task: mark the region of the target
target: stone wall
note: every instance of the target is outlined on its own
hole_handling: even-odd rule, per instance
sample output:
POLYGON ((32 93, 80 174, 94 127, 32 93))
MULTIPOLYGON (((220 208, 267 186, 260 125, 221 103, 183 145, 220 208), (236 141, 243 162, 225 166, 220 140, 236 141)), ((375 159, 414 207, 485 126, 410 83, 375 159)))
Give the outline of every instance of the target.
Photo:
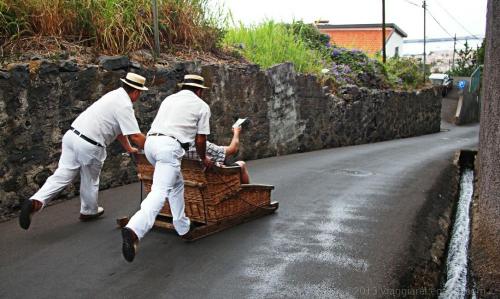
MULTIPOLYGON (((153 68, 144 68, 135 62, 129 62, 127 58, 121 58, 101 59, 99 65, 80 66, 71 61, 50 62, 38 60, 25 64, 9 65, 7 69, 0 71, 0 206, 0 215, 5 215, 17 209, 20 202, 33 194, 57 166, 62 136, 76 116, 104 93, 119 86, 119 79, 129 70, 145 75, 150 89, 135 106, 136 113, 141 129, 146 132, 163 98, 176 91, 176 85, 187 71, 201 73, 212 87, 205 97, 212 110, 211 125, 212 133, 209 139, 222 144, 230 142, 231 126, 237 116, 251 118, 250 127, 243 131, 240 155, 243 159, 253 159, 332 147, 360 144, 437 132, 440 130, 440 95, 433 89, 414 92, 402 92, 387 90, 373 90, 346 85, 334 94, 313 76, 297 74, 291 64, 282 64, 264 71, 253 65, 204 65, 192 62, 169 64, 158 64, 153 68)), ((108 188, 137 180, 130 158, 122 156, 120 146, 114 143, 110 148, 101 177, 101 188, 108 188)), ((62 197, 74 195, 77 189, 78 183, 72 187, 63 193, 62 197)))

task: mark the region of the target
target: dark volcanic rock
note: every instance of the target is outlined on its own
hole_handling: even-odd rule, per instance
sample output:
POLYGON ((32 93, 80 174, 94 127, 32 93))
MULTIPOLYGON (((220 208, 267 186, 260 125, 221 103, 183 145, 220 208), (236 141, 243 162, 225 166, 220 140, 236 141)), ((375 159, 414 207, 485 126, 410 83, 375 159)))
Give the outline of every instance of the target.
MULTIPOLYGON (((314 76, 296 73, 292 64, 281 64, 264 71, 255 65, 202 65, 198 62, 183 62, 149 69, 143 68, 133 70, 147 78, 146 84, 151 90, 143 92, 140 100, 133 105, 141 130, 147 132, 163 99, 177 90, 177 85, 186 73, 198 73, 203 75, 211 88, 206 92, 204 98, 211 108, 211 133, 208 139, 219 144, 229 144, 231 137, 231 126, 236 117, 249 117, 249 126, 242 131, 239 157, 243 159, 253 159, 340 146, 352 145, 438 132, 440 128, 440 98, 431 90, 424 90, 418 93, 374 90, 351 85, 341 88, 338 95, 330 94, 314 76)), ((68 60, 55 63, 40 62, 40 71, 30 74, 29 64, 10 65, 8 73, 0 73, 0 160, 4 162, 0 167, 0 215, 8 213, 18 207, 19 200, 32 195, 55 169, 60 155, 62 136, 76 117, 106 92, 119 87, 129 65, 127 57, 101 57, 101 65, 106 71, 95 65, 77 66, 68 60)), ((116 142, 108 150, 108 156, 101 175, 100 188, 109 188, 137 180, 135 169, 130 158, 121 156, 122 149, 116 142)), ((77 194, 78 186, 71 186, 60 196, 67 197, 77 194)))
POLYGON ((99 66, 107 70, 110 70, 128 69, 129 65, 129 60, 127 56, 100 56, 98 59, 99 66))
POLYGON ((4 79, 6 80, 10 79, 11 76, 10 75, 8 72, 0 71, 0 79, 4 79))
POLYGON ((138 62, 134 61, 130 61, 130 65, 131 71, 136 72, 136 71, 141 69, 142 67, 142 65, 138 62))
POLYGON ((39 67, 38 72, 40 76, 50 74, 57 74, 59 70, 59 66, 54 63, 48 62, 50 61, 43 60, 39 67))
POLYGON ((76 62, 69 60, 64 60, 66 61, 62 61, 59 65, 59 70, 62 72, 77 72, 79 69, 78 64, 77 66, 76 62))

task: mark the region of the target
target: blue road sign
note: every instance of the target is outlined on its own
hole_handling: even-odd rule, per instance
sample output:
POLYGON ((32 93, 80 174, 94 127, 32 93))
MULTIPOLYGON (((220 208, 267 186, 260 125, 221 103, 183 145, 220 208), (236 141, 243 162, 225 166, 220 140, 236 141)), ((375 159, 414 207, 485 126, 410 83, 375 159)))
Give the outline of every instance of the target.
POLYGON ((462 80, 458 82, 457 87, 460 89, 464 89, 466 85, 466 81, 464 80, 462 80))

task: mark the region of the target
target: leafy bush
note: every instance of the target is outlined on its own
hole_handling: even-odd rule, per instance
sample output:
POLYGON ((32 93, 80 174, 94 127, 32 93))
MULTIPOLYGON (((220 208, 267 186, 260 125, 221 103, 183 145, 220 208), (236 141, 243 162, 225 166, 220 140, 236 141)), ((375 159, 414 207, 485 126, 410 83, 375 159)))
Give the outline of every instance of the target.
POLYGON ((235 47, 245 58, 266 68, 276 64, 288 61, 293 62, 299 72, 306 72, 319 74, 323 77, 332 78, 337 85, 352 84, 372 88, 401 88, 410 89, 420 87, 423 83, 421 79, 419 62, 413 59, 399 58, 389 58, 387 64, 383 65, 379 60, 368 57, 364 52, 357 50, 351 50, 329 45, 327 36, 322 35, 313 25, 307 25, 300 22, 289 24, 276 23, 271 20, 256 26, 246 27, 241 24, 236 28, 229 29, 224 39, 224 45, 235 47))
POLYGON ((297 71, 302 72, 319 73, 322 67, 324 58, 319 51, 311 48, 306 42, 296 35, 290 27, 280 23, 276 23, 272 21, 268 21, 259 25, 246 27, 242 24, 235 28, 228 29, 224 39, 224 44, 229 47, 235 47, 245 58, 266 68, 279 63, 288 62, 294 63, 297 71))
POLYGON ((464 76, 466 77, 471 76, 475 69, 480 65, 484 63, 485 44, 484 39, 482 45, 475 50, 469 47, 467 40, 464 45, 465 48, 460 50, 456 52, 458 55, 457 59, 456 64, 453 69, 449 73, 450 75, 455 76, 464 76))
POLYGON ((401 86, 407 89, 413 89, 419 87, 423 85, 422 74, 422 68, 421 63, 417 60, 413 58, 408 58, 392 57, 387 59, 385 66, 388 76, 391 85, 395 87, 401 86))
MULTIPOLYGON (((109 53, 124 53, 143 48, 151 48, 153 44, 152 15, 152 1, 146 0, 0 0, 0 31, 3 44, 8 41, 12 42, 24 37, 48 36, 75 42, 86 41, 88 45, 109 53)), ((210 50, 215 48, 222 38, 223 32, 220 22, 224 15, 212 16, 207 7, 208 0, 164 0, 158 1, 161 44, 167 47, 178 44, 187 45, 196 49, 210 50)))
POLYGON ((381 63, 381 59, 377 55, 374 60, 368 56, 363 52, 358 50, 351 50, 332 46, 331 55, 332 64, 329 68, 331 74, 338 84, 354 84, 371 88, 392 88, 413 89, 421 87, 424 83, 422 79, 421 68, 421 64, 417 59, 394 57, 388 58, 385 65, 381 63))
POLYGON ((312 24, 306 24, 302 21, 295 21, 290 24, 285 24, 286 27, 292 30, 296 37, 306 43, 307 46, 313 49, 321 51, 325 51, 329 46, 330 38, 327 34, 323 34, 312 24))
POLYGON ((486 40, 484 38, 483 40, 480 47, 478 47, 476 55, 477 60, 477 64, 480 65, 484 65, 485 51, 486 44, 486 40))
POLYGON ((357 50, 353 50, 337 47, 331 47, 330 56, 332 63, 330 68, 330 73, 339 84, 356 84, 362 86, 373 88, 386 88, 388 85, 386 72, 382 64, 377 60, 369 58, 364 52, 357 50))

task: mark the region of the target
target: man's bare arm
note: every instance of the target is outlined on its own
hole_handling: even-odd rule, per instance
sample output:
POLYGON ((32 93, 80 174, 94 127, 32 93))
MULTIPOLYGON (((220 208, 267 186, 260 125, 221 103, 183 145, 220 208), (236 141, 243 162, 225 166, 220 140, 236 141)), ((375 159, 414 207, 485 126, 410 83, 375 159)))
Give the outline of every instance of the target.
POLYGON ((206 156, 206 135, 197 134, 196 136, 195 143, 196 150, 199 157, 203 162, 206 167, 210 167, 213 163, 212 163, 211 159, 206 156))
POLYGON ((145 135, 141 133, 139 133, 135 134, 127 135, 134 144, 141 149, 143 149, 146 140, 146 136, 145 135))
POLYGON ((124 149, 129 153, 133 153, 137 152, 137 149, 131 146, 131 145, 127 137, 121 134, 120 133, 117 137, 117 139, 121 144, 124 149))
POLYGON ((229 156, 234 155, 238 152, 239 148, 240 141, 239 138, 241 130, 241 128, 239 127, 237 128, 233 128, 233 136, 231 142, 229 146, 225 147, 225 152, 226 156, 229 156))

